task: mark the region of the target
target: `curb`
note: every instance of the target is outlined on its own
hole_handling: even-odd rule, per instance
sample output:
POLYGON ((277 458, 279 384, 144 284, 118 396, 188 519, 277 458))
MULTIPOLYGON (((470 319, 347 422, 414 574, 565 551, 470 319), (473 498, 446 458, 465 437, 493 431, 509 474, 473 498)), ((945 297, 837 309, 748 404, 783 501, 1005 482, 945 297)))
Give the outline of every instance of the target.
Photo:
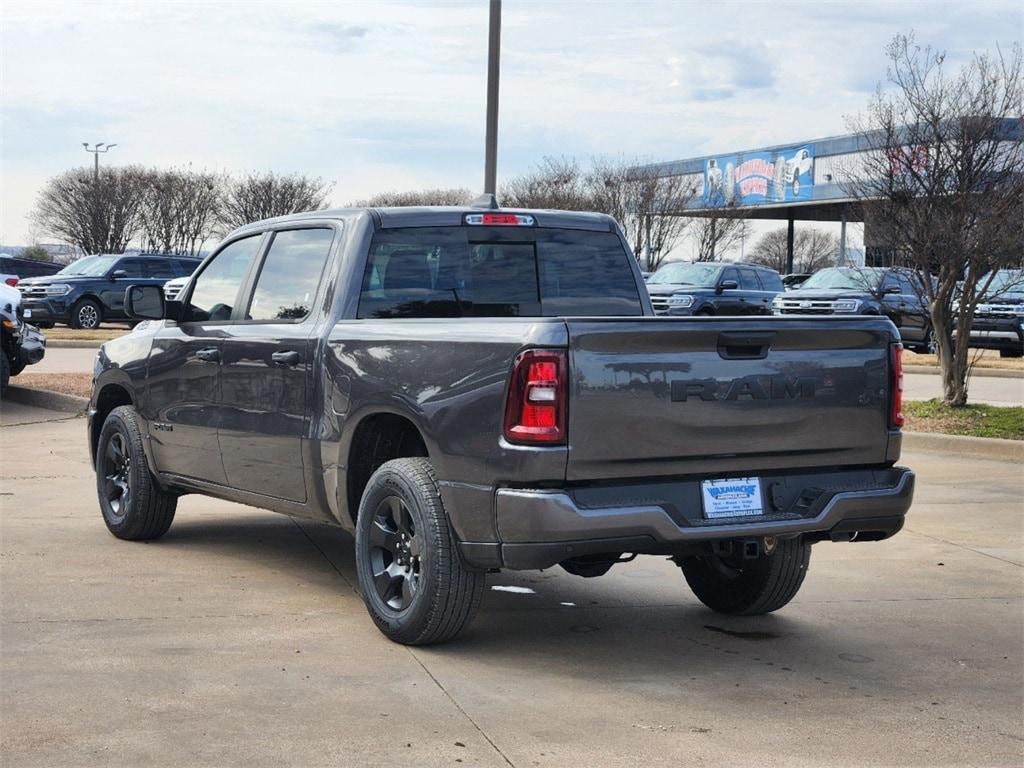
MULTIPOLYGON (((971 373, 971 377, 1003 378, 1016 379, 1024 379, 1024 371, 998 369, 976 368, 971 373)), ((902 370, 906 373, 939 375, 940 371, 938 367, 934 366, 904 365, 902 370)))
POLYGON ((101 345, 106 342, 97 340, 53 340, 47 339, 46 345, 47 349, 56 348, 93 348, 98 350, 101 345))
POLYGON ((89 402, 86 398, 45 390, 9 385, 3 399, 30 406, 79 415, 86 411, 89 402))
POLYGON ((1024 462, 1024 441, 993 438, 985 438, 918 432, 903 432, 902 448, 906 450, 944 453, 975 458, 982 458, 1016 462, 1020 463, 1024 462))

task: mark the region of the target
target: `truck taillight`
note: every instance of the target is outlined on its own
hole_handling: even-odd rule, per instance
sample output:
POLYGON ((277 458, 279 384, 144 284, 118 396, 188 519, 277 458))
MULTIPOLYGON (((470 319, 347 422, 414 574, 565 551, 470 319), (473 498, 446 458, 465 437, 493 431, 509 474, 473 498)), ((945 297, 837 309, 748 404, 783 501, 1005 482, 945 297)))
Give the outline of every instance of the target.
POLYGON ((890 363, 891 379, 890 385, 891 395, 890 427, 899 428, 903 426, 905 421, 902 409, 903 401, 903 389, 904 383, 902 358, 903 348, 901 344, 891 344, 891 359, 890 363))
POLYGON ((518 443, 556 444, 564 442, 566 434, 567 366, 566 353, 562 350, 527 350, 520 354, 513 365, 505 411, 504 432, 507 441, 518 443))
POLYGON ((16 287, 19 281, 19 277, 9 277, 4 280, 6 284, 11 287, 16 287))

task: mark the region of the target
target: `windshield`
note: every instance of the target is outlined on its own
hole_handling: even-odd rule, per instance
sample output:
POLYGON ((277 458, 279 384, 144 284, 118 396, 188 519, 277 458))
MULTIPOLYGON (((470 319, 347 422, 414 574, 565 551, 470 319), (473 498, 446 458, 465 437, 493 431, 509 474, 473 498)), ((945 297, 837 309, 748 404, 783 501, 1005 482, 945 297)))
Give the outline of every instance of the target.
POLYGON ((798 290, 830 289, 861 290, 875 291, 881 274, 872 268, 829 268, 817 272, 800 285, 798 290))
MULTIPOLYGON (((1024 292, 1024 270, 1000 270, 992 280, 986 292, 986 296, 994 296, 1005 293, 1020 293, 1024 292)), ((981 285, 985 285, 986 278, 982 278, 981 285)))
POLYGON ((719 270, 719 266, 714 264, 700 263, 671 263, 663 266, 648 280, 648 284, 684 284, 702 287, 714 287, 719 270))
POLYGON ((100 276, 105 275, 118 257, 116 256, 89 256, 78 260, 60 270, 57 274, 75 276, 100 276))

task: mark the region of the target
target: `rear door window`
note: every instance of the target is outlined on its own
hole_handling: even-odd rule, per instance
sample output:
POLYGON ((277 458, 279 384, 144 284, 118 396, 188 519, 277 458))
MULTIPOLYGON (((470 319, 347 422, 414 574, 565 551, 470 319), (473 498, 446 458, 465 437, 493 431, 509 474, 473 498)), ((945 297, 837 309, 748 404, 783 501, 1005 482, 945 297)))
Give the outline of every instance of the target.
POLYGON ((762 285, 763 290, 767 291, 780 293, 784 291, 784 287, 781 278, 777 273, 769 271, 758 271, 758 276, 762 285))
POLYGON ((297 321, 309 316, 334 235, 333 230, 328 228, 312 228, 276 232, 272 243, 260 269, 246 319, 268 321, 297 321))
POLYGON ((742 268, 738 270, 739 276, 739 287, 744 290, 749 291, 760 291, 761 287, 755 271, 751 269, 742 268))
POLYGON ((561 229, 478 227, 383 229, 375 234, 363 280, 358 316, 382 318, 409 317, 525 317, 571 315, 641 315, 642 307, 628 255, 615 234, 561 229))

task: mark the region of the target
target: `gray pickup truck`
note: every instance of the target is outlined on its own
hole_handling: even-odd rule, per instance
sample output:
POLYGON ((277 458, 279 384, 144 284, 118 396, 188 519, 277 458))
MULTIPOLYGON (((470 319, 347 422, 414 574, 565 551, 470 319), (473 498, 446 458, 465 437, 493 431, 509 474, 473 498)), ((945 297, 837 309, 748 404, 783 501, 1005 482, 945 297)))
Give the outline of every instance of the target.
POLYGON ((492 204, 478 207, 318 211, 255 223, 230 234, 171 303, 156 286, 134 286, 126 291, 126 309, 140 323, 131 334, 104 344, 97 359, 88 431, 103 519, 115 537, 152 540, 169 530, 180 495, 201 493, 335 525, 354 533, 359 586, 370 614, 385 636, 407 645, 446 641, 462 631, 481 601, 487 571, 560 567, 578 576, 595 577, 636 554, 670 555, 698 598, 715 611, 761 615, 790 602, 804 579, 813 542, 876 541, 896 534, 912 501, 914 474, 897 464, 901 442, 901 348, 895 326, 883 317, 656 317, 624 237, 613 219, 599 214, 498 209, 492 204))

